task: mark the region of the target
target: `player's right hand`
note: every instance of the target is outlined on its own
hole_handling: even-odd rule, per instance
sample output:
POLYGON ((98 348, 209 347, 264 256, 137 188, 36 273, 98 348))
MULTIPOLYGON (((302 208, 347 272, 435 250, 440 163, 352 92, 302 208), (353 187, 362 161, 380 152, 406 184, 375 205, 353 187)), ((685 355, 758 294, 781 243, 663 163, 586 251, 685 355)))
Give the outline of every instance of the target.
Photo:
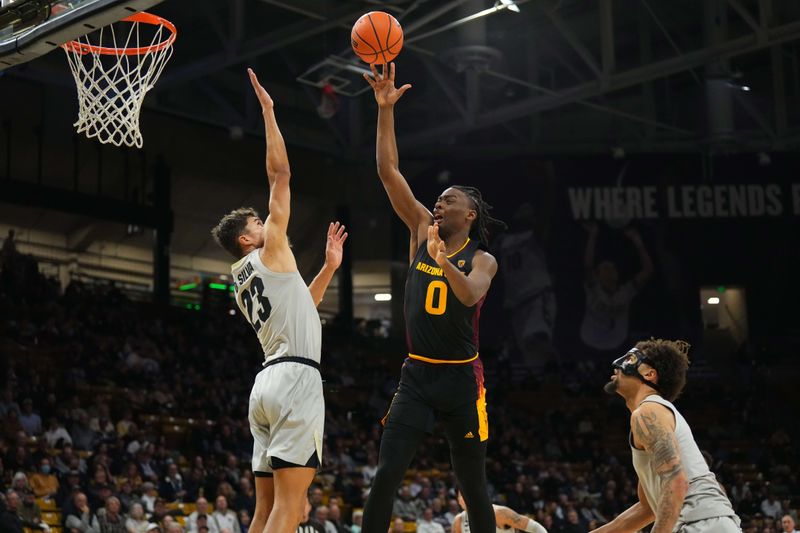
POLYGON ((247 71, 252 85, 264 112, 273 108, 274 103, 271 97, 259 82, 257 76, 251 68, 248 68, 247 71))
POLYGON ((383 64, 382 73, 380 73, 374 64, 369 65, 373 75, 372 77, 365 73, 364 77, 373 89, 375 94, 375 98, 379 107, 390 107, 394 105, 405 92, 407 90, 412 87, 411 84, 406 84, 399 88, 395 88, 395 65, 392 61, 389 66, 387 75, 387 65, 383 64))

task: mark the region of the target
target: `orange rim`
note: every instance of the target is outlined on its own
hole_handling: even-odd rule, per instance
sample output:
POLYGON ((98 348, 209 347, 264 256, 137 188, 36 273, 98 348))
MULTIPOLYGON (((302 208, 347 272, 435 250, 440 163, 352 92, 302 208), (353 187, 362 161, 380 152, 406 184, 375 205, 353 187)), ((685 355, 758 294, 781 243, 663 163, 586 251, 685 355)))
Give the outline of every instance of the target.
POLYGON ((177 35, 177 30, 174 24, 164 18, 145 12, 140 12, 122 19, 123 22, 141 23, 159 26, 163 26, 168 29, 171 33, 167 39, 160 43, 152 46, 132 48, 121 48, 97 46, 88 44, 73 40, 61 45, 68 51, 78 53, 82 55, 91 53, 105 55, 143 55, 152 52, 156 52, 165 49, 173 44, 177 35))

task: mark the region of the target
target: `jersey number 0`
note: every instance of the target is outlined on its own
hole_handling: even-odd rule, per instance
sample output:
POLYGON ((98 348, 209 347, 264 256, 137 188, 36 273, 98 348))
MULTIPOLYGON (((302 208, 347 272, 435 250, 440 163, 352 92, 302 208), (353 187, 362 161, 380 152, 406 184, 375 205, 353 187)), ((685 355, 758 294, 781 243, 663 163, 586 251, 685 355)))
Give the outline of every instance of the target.
POLYGON ((425 303, 425 311, 432 315, 441 315, 445 313, 447 300, 448 287, 443 281, 435 280, 430 282, 427 291, 425 303), (436 300, 436 304, 434 306, 434 300, 436 300))
POLYGON ((263 295, 264 288, 263 281, 258 277, 254 277, 248 289, 242 292, 242 300, 246 308, 248 317, 256 333, 260 330, 262 324, 269 318, 271 311, 271 305, 268 298, 263 295), (257 316, 254 316, 254 303, 257 316))

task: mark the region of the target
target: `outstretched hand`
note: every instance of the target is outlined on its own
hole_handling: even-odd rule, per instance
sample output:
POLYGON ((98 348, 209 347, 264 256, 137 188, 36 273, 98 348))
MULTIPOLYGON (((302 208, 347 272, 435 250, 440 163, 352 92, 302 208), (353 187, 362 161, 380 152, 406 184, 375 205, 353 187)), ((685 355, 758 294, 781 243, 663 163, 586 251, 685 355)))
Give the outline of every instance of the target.
POLYGON ((248 68, 247 70, 251 83, 262 108, 262 113, 272 109, 274 105, 274 103, 271 97, 259 82, 257 76, 251 68, 248 68))
POLYGON ((338 222, 331 222, 327 234, 327 239, 325 253, 325 262, 327 266, 336 269, 341 265, 343 254, 343 245, 349 234, 345 230, 345 226, 341 224, 338 222))
POLYGON ((444 242, 439 235, 439 227, 437 223, 428 227, 427 250, 430 256, 441 266, 447 259, 446 248, 444 242))
POLYGON ((389 107, 394 105, 406 91, 412 87, 411 84, 406 84, 400 87, 399 89, 395 87, 395 65, 393 62, 388 65, 384 64, 382 69, 382 73, 379 73, 375 65, 371 64, 372 77, 365 73, 364 78, 374 90, 375 98, 379 107, 389 107))

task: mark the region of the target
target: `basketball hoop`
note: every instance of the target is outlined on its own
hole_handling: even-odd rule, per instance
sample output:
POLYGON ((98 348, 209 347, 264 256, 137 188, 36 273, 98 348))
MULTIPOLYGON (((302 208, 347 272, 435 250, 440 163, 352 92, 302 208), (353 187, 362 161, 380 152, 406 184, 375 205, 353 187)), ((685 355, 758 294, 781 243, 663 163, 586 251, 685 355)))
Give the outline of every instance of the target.
POLYGON ((104 143, 142 148, 143 140, 139 128, 139 116, 145 95, 155 84, 173 51, 172 45, 178 32, 172 23, 160 17, 141 11, 119 21, 129 26, 125 39, 118 42, 117 33, 123 34, 112 25, 94 31, 96 44, 92 44, 88 35, 61 45, 66 53, 71 70, 76 82, 79 104, 78 120, 74 124, 78 132, 104 143))

